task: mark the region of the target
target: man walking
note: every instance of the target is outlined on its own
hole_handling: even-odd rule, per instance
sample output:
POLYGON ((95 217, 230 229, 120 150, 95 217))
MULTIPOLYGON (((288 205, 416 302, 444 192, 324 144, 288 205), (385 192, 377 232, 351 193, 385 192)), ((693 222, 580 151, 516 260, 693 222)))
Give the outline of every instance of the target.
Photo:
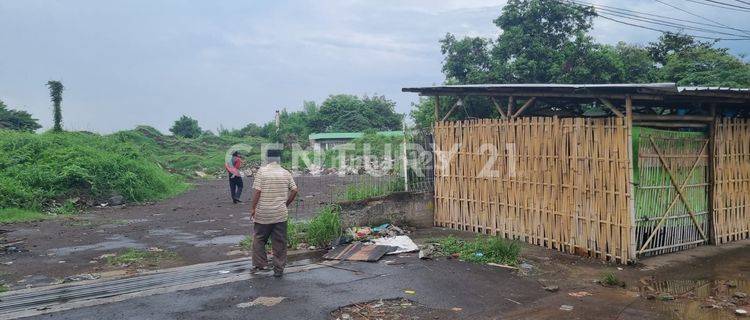
POLYGON ((233 151, 230 161, 225 163, 225 168, 227 171, 229 176, 230 194, 232 198, 234 204, 242 202, 240 199, 243 188, 243 181, 239 170, 242 164, 242 155, 237 151, 233 151))
POLYGON ((270 236, 273 253, 273 268, 275 277, 281 277, 286 263, 287 245, 287 230, 288 208, 297 195, 297 187, 290 172, 279 166, 281 151, 277 150, 266 150, 266 165, 260 168, 255 175, 253 187, 254 191, 253 204, 251 213, 254 223, 254 234, 252 246, 253 251, 252 262, 254 271, 266 270, 268 263, 265 247, 270 236))

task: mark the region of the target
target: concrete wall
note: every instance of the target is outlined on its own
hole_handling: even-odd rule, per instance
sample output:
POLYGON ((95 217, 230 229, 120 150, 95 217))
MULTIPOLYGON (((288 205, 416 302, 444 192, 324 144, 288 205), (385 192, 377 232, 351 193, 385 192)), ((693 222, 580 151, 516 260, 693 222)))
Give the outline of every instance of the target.
POLYGON ((433 193, 416 193, 400 192, 386 196, 359 201, 338 203, 341 207, 341 216, 343 227, 360 226, 376 226, 385 223, 393 223, 399 226, 405 225, 420 228, 428 228, 432 227, 434 222, 433 205, 433 193))

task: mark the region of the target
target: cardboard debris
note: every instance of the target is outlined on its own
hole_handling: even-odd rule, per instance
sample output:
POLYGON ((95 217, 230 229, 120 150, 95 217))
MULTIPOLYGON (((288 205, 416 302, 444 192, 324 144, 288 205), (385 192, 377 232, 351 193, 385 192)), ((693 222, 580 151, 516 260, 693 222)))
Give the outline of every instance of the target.
POLYGON ((368 245, 361 243, 354 243, 346 246, 335 248, 327 253, 323 257, 324 259, 333 260, 362 261, 373 262, 377 261, 387 253, 398 249, 398 247, 375 245, 368 245))
POLYGON ((394 251, 387 253, 388 255, 419 251, 419 247, 407 236, 403 236, 388 237, 378 238, 371 241, 376 245, 389 246, 397 247, 398 249, 394 251))

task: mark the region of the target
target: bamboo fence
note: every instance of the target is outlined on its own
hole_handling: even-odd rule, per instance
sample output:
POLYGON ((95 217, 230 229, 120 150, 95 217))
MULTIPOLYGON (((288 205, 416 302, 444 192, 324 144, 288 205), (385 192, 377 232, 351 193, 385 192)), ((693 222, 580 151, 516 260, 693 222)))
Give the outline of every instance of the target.
POLYGON ((723 119, 717 122, 715 131, 714 162, 715 169, 714 178, 713 224, 716 243, 720 244, 750 238, 750 121, 746 119, 723 119))
POLYGON ((562 251, 626 263, 634 258, 633 217, 630 186, 631 154, 630 147, 631 129, 625 117, 602 119, 530 117, 511 119, 487 119, 451 122, 439 122, 435 124, 435 223, 439 226, 501 236, 562 251))

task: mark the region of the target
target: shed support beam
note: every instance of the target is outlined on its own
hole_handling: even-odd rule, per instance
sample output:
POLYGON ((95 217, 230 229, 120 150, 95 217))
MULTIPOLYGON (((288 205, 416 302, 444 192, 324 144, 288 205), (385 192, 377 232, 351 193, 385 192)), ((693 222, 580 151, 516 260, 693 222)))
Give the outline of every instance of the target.
POLYGON ((604 98, 600 98, 599 100, 608 108, 617 116, 620 117, 624 117, 624 114, 615 107, 608 99, 604 98))
POLYGON ((513 96, 509 96, 508 100, 507 115, 508 116, 510 117, 513 113, 513 109, 515 104, 515 99, 513 96))
POLYGON ((434 121, 438 121, 439 117, 440 105, 440 96, 435 96, 434 115, 434 121))
POLYGON ((508 116, 500 105, 497 101, 495 97, 490 97, 495 107, 498 112, 502 117, 503 118, 508 118, 508 116))
POLYGON ((456 108, 462 105, 463 105, 462 98, 463 97, 459 97, 455 104, 453 106, 449 111, 442 119, 441 121, 446 121, 447 118, 454 112, 456 108))
POLYGON ((519 116, 528 108, 532 105, 533 105, 536 100, 536 97, 531 97, 530 99, 526 101, 522 107, 516 112, 514 113, 512 117, 515 118, 519 116))

